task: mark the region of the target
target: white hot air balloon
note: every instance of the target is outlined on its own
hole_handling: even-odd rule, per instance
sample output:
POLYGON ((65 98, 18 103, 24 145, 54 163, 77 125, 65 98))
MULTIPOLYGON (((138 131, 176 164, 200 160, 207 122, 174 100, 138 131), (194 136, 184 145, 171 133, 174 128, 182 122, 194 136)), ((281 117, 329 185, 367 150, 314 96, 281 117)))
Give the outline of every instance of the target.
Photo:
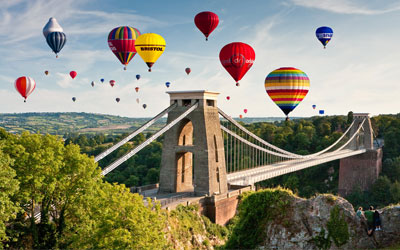
POLYGON ((46 36, 50 33, 55 32, 63 32, 63 28, 62 28, 54 17, 51 17, 48 22, 44 27, 43 30, 43 34, 46 39, 48 37, 46 36))

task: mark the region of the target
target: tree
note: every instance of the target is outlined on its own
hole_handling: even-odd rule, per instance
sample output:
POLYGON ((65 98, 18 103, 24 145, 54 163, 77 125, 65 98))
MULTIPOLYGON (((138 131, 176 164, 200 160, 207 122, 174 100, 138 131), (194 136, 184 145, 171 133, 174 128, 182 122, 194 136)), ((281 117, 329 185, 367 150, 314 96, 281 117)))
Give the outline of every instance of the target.
POLYGON ((6 223, 11 219, 15 219, 17 212, 19 212, 19 208, 17 204, 12 200, 12 196, 17 192, 19 187, 18 182, 15 178, 16 174, 14 170, 10 166, 12 163, 11 159, 1 151, 1 149, 4 141, 0 141, 0 249, 4 248, 2 242, 8 240, 6 233, 6 223))

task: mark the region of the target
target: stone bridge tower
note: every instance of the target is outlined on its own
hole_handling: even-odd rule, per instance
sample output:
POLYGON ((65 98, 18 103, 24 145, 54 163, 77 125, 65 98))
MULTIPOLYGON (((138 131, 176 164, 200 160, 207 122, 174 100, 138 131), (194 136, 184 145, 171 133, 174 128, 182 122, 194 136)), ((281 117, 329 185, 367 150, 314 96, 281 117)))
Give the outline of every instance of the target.
POLYGON ((345 197, 357 188, 363 191, 368 190, 373 183, 377 180, 382 169, 382 148, 374 148, 373 139, 373 131, 370 118, 368 113, 354 113, 353 116, 354 124, 350 131, 350 137, 356 133, 359 126, 364 119, 366 119, 359 133, 349 145, 349 149, 355 150, 366 149, 365 153, 345 158, 340 160, 339 179, 338 194, 345 197))
POLYGON ((228 192, 225 162, 224 145, 220 126, 220 122, 217 105, 217 97, 219 93, 201 90, 197 91, 181 91, 167 92, 170 96, 170 104, 177 103, 177 107, 168 113, 168 123, 175 119, 187 110, 193 104, 198 103, 198 107, 173 127, 164 134, 164 139, 161 164, 159 189, 159 193, 194 192, 198 195, 208 195, 223 194, 228 192))

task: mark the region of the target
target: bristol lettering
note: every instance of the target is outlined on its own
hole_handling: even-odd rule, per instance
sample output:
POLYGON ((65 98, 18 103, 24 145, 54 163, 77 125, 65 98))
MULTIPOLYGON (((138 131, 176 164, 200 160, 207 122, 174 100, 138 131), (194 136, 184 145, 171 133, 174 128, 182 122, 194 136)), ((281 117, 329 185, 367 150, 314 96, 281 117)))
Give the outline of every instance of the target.
POLYGON ((141 49, 140 47, 141 51, 161 51, 161 52, 163 51, 163 47, 141 47, 141 49))

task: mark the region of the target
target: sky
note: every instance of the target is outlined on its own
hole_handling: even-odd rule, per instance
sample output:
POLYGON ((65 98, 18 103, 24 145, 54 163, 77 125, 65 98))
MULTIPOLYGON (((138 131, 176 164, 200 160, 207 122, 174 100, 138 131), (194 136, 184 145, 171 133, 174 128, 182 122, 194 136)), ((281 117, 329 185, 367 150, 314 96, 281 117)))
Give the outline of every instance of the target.
POLYGON ((108 114, 130 117, 153 117, 169 105, 169 96, 165 91, 207 90, 220 92, 218 106, 231 116, 237 117, 248 109, 247 117, 283 117, 283 113, 270 99, 264 88, 265 77, 272 71, 281 67, 295 67, 305 72, 310 80, 310 90, 305 98, 289 116, 308 117, 316 115, 319 109, 325 110, 325 115, 346 115, 349 111, 370 113, 371 115, 399 113, 400 101, 400 84, 398 76, 400 65, 400 33, 398 27, 400 20, 400 3, 396 0, 237 0, 168 1, 162 0, 145 1, 141 0, 98 1, 90 0, 1 0, 0 5, 0 100, 0 113, 49 112, 82 112, 108 114), (133 26, 143 33, 158 33, 166 40, 166 49, 153 67, 153 72, 147 72, 147 66, 137 53, 124 72, 123 66, 110 50, 107 43, 108 33, 117 26, 133 26), (235 82, 219 62, 219 53, 223 46, 232 42, 245 42, 255 50, 256 57, 253 65, 240 82, 240 87, 235 87, 235 82), (57 60, 45 40, 42 30, 50 17, 55 17, 64 30, 67 41, 57 60), (212 11, 219 16, 220 23, 206 42, 204 36, 194 24, 194 16, 201 11, 212 11), (21 76, 30 76, 36 81, 36 88, 25 103, 14 87, 14 80, 21 76), (315 30, 321 26, 330 26, 334 32, 332 39, 325 50, 316 37, 315 30), (68 75, 74 69, 78 74, 74 80, 68 75), (192 71, 190 75, 185 74, 185 67, 190 67, 192 71), (117 83, 113 88, 107 83, 114 79, 117 83), (141 79, 136 81, 135 74, 141 74, 141 79), (167 89, 165 84, 168 80, 172 85, 167 89), (139 93, 134 92, 135 87, 140 87, 139 93), (118 97, 122 100, 118 104, 114 99, 118 97), (94 88, 89 85, 92 81, 96 83, 94 88), (78 101, 72 102, 71 97, 76 97, 78 101), (49 76, 44 74, 45 69, 49 71, 49 76), (313 104, 317 105, 317 110, 312 109, 313 104), (105 78, 105 83, 100 83, 101 78, 105 78), (141 108, 145 102, 147 109, 141 108))

